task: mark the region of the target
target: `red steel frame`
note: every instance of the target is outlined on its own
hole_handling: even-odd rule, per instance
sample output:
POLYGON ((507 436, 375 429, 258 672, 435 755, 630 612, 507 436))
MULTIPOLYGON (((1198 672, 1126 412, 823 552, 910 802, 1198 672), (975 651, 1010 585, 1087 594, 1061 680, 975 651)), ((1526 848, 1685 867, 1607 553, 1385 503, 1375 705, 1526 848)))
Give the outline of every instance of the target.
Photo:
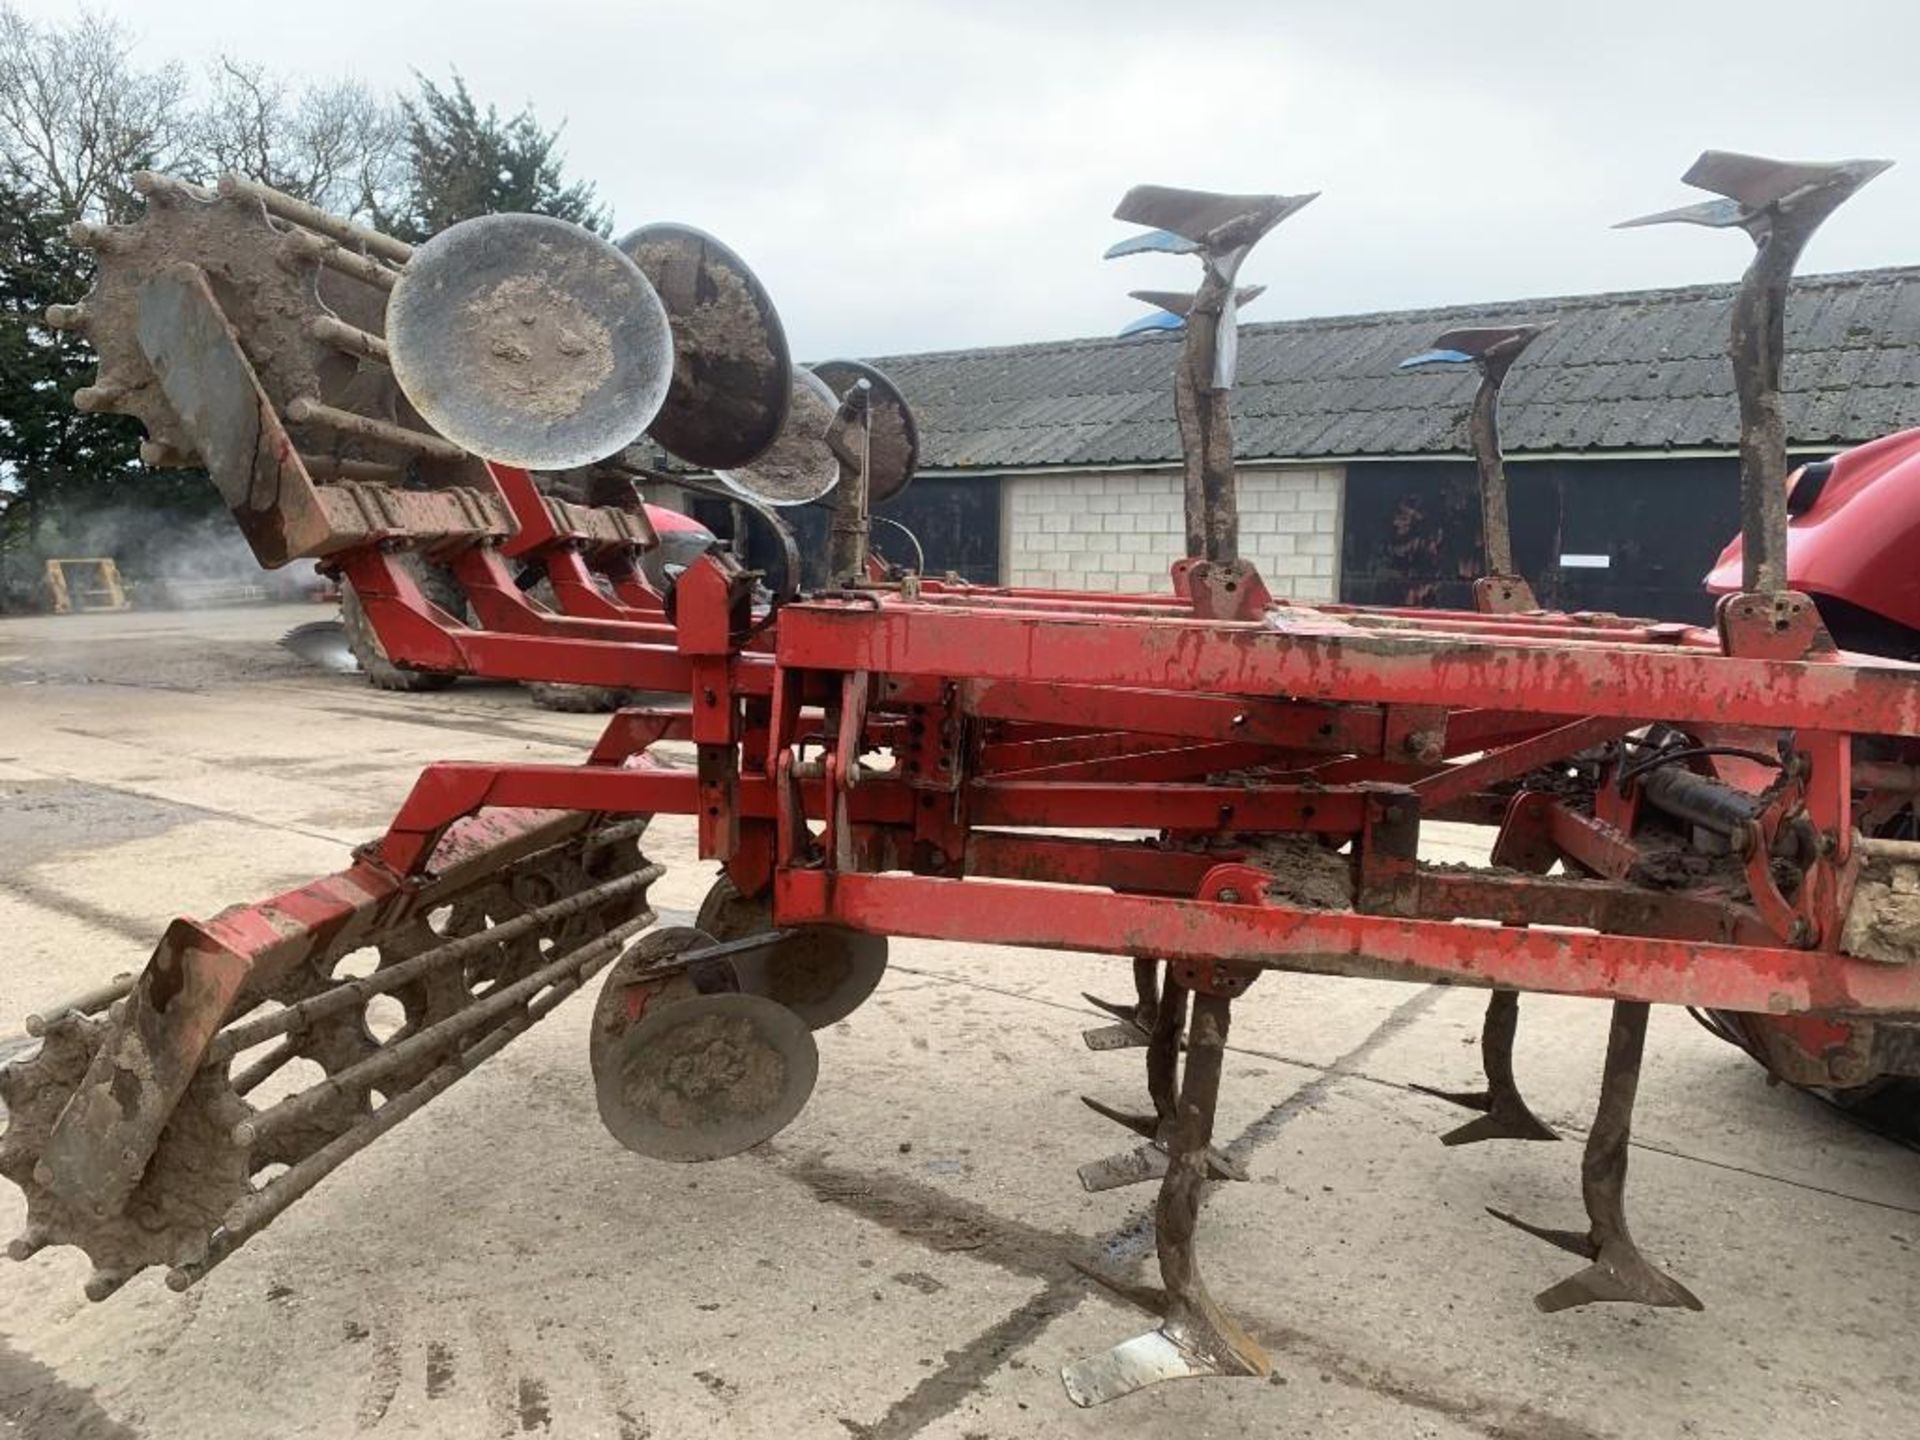
MULTIPOLYGON (((745 579, 725 557, 705 558, 682 579, 672 618, 556 616, 525 600, 487 550, 457 563, 485 629, 450 624, 378 553, 344 562, 391 655, 438 669, 691 693, 691 714, 620 713, 585 766, 437 764, 423 775, 375 853, 400 883, 422 872, 447 826, 484 809, 694 814, 704 855, 722 861, 744 891, 771 890, 779 924, 827 922, 876 933, 1188 960, 1223 967, 1301 969, 1781 1013, 1920 1013, 1920 969, 1849 957, 1836 948, 1855 872, 1851 735, 1920 738, 1920 667, 1818 651, 1793 660, 1730 654, 1714 631, 1601 617, 1298 607, 1280 621, 1199 619, 1179 596, 1105 596, 929 584, 803 601, 782 608, 769 645, 745 633, 745 579), (1824 838, 1797 897, 1654 891, 1624 881, 1636 858, 1630 813, 1581 815, 1543 792, 1511 793, 1518 776, 1652 721, 1792 734, 1798 774, 1790 807, 1824 838), (1312 832, 1349 849, 1356 889, 1353 910, 1310 910, 1275 899, 1252 851, 1268 832, 1312 832), (1500 847, 1536 851, 1524 874, 1422 871, 1413 857, 1421 817, 1456 816, 1500 824, 1500 847), (697 769, 662 766, 647 752, 663 738, 695 742, 697 769), (1136 841, 1055 834, 1073 828, 1138 832, 1136 841), (1555 857, 1594 879, 1546 876, 1555 857), (860 762, 886 748, 891 769, 860 762)), ((1763 845, 1790 808, 1774 805, 1763 845)))
MULTIPOLYGON (((327 562, 351 580, 389 658, 434 670, 686 694, 686 709, 618 711, 583 765, 437 764, 424 771, 385 835, 359 851, 350 870, 205 922, 176 921, 128 1002, 126 1032, 144 1037, 152 1078, 136 1108, 59 1128, 47 1157, 96 1204, 123 1203, 222 1021, 291 962, 409 913, 533 836, 600 816, 693 815, 701 855, 721 862, 742 894, 770 894, 775 923, 1168 960, 1185 990, 1224 1003, 1266 968, 1545 992, 1794 1016, 1810 1075, 1851 1061, 1846 1017, 1920 1014, 1920 966, 1849 955, 1838 947, 1865 849, 1854 830, 1920 774, 1920 667, 1783 644, 1724 621, 1720 632, 1583 615, 1373 611, 1300 605, 1250 618, 1201 618, 1214 597, 1065 595, 1014 588, 880 582, 757 612, 751 576, 718 550, 689 566, 660 610, 612 606, 594 583, 555 586, 558 611, 527 597, 507 569, 504 545, 482 541, 449 558, 476 623, 437 609, 383 547, 355 546, 327 562), (1752 796, 1730 882, 1669 891, 1638 883, 1640 793, 1606 769, 1588 814, 1529 776, 1656 720, 1758 751, 1784 736, 1779 777, 1752 796), (1454 817, 1497 826, 1493 868, 1468 873, 1418 864, 1421 819, 1454 817), (1286 899, 1289 858, 1267 849, 1319 842, 1343 856, 1351 906, 1319 909, 1286 899), (1852 771, 1855 736, 1891 737, 1893 754, 1852 771), (1783 894, 1770 862, 1793 850, 1803 878, 1783 894), (663 740, 695 745, 691 770, 653 752, 663 740)), ((550 535, 518 556, 584 555, 566 535, 550 535)))

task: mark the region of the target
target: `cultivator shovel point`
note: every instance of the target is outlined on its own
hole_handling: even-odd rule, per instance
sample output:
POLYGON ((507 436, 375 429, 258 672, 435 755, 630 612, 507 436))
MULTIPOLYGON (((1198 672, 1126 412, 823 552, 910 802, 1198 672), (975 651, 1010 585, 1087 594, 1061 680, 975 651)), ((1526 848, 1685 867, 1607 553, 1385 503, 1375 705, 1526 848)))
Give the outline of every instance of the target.
MULTIPOLYGON (((1539 325, 1456 328, 1436 337, 1432 349, 1399 362, 1402 370, 1471 364, 1481 376, 1467 425, 1476 461, 1486 573, 1474 582, 1476 609, 1485 614, 1523 614, 1540 610, 1530 583, 1518 573, 1513 554, 1508 483, 1498 425, 1499 394, 1508 371, 1521 354, 1548 327, 1539 325)), ((1443 1144, 1453 1146, 1495 1139, 1552 1140, 1559 1137, 1527 1107, 1515 1081, 1512 1058, 1518 1019, 1518 995, 1497 988, 1490 998, 1482 1026, 1481 1047, 1487 1089, 1460 1093, 1415 1084, 1415 1090, 1482 1113, 1481 1118, 1462 1125, 1442 1136, 1443 1144)))
POLYGON ((1610 1299, 1698 1309, 1698 1299, 1640 1255, 1625 1219, 1627 1150, 1650 1003, 1845 1026, 1920 1013, 1920 927, 1896 907, 1920 888, 1920 848, 1856 832, 1920 785, 1920 670, 1833 649, 1807 599, 1781 589, 1779 335, 1786 278, 1808 233, 1881 165, 1793 166, 1709 153, 1688 177, 1721 195, 1712 212, 1657 217, 1743 225, 1761 244, 1733 312, 1748 582, 1712 628, 1543 609, 1513 563, 1496 409, 1500 380, 1540 329, 1523 323, 1449 331, 1415 362, 1471 365, 1487 564, 1469 611, 1278 603, 1239 547, 1231 401, 1240 271, 1254 243, 1312 198, 1138 187, 1115 213, 1150 229, 1109 252, 1195 254, 1204 268, 1195 293, 1140 292, 1186 332, 1172 379, 1183 452, 1186 542, 1169 594, 1112 595, 964 584, 875 565, 868 507, 911 480, 920 437, 901 389, 857 361, 794 369, 769 298, 734 252, 687 226, 646 226, 622 244, 504 217, 412 247, 250 182, 137 178, 150 207, 135 225, 79 230, 100 261, 94 293, 49 315, 100 350, 101 380, 79 403, 140 418, 151 463, 204 463, 263 564, 317 558, 351 587, 362 636, 396 675, 474 674, 667 698, 616 712, 582 764, 448 762, 427 768, 385 832, 338 875, 168 931, 144 970, 39 1012, 40 1049, 0 1071, 0 1171, 28 1200, 13 1258, 72 1243, 92 1257, 97 1300, 149 1265, 194 1285, 357 1152, 431 1102, 604 970, 585 1057, 605 1127, 636 1154, 679 1163, 738 1155, 794 1122, 818 1078, 819 1040, 882 982, 890 936, 1131 957, 1133 1000, 1088 999, 1111 1020, 1087 1044, 1143 1052, 1147 1105, 1086 1104, 1139 1143, 1079 1170, 1090 1191, 1152 1180, 1160 1286, 1094 1277, 1160 1317, 1156 1329, 1061 1372, 1073 1403, 1090 1406, 1171 1377, 1266 1374, 1267 1356, 1208 1292, 1194 1246, 1206 1183, 1247 1177, 1236 1145, 1212 1143, 1231 1009, 1263 970, 1486 987, 1485 1091, 1431 1093, 1481 1112, 1446 1141, 1553 1138, 1519 1095, 1513 1057, 1520 991, 1609 999, 1614 1023, 1582 1171, 1586 1232, 1524 1228, 1592 1262, 1539 1297, 1546 1311, 1610 1299), (666 568, 636 481, 725 498, 776 544, 783 569, 762 576, 704 537, 666 568), (688 816, 702 858, 723 869, 692 927, 653 928, 640 836, 653 813, 688 816), (785 507, 833 495, 829 585, 807 593, 785 507), (1434 819, 1494 829, 1493 865, 1473 870, 1420 861, 1421 825, 1434 819), (640 431, 687 462, 724 466, 717 479, 654 470, 640 431), (694 765, 660 761, 666 743, 691 744, 694 765), (511 462, 590 465, 539 476, 511 462))
MULTIPOLYGON (((1164 1178, 1169 1164, 1168 1138, 1173 1118, 1125 1111, 1084 1095, 1081 1100, 1090 1110, 1148 1139, 1150 1143, 1079 1167, 1077 1173, 1086 1191, 1097 1192, 1164 1178)), ((1244 1181, 1250 1178, 1244 1168, 1222 1151, 1210 1146, 1207 1152, 1208 1179, 1244 1181)))
POLYGON ((1615 228, 1630 228, 1663 223, 1690 223, 1715 228, 1747 228, 1758 240, 1780 221, 1812 229, 1863 185, 1892 166, 1891 160, 1857 159, 1825 163, 1789 162, 1732 152, 1705 150, 1682 178, 1683 183, 1726 198, 1662 211, 1620 222, 1615 228))
MULTIPOLYGON (((1118 332, 1123 337, 1150 330, 1177 330, 1183 328, 1198 296, 1196 292, 1142 290, 1129 292, 1130 297, 1156 307, 1157 312, 1137 318, 1118 332)), ((1233 295, 1233 306, 1236 312, 1264 294, 1267 287, 1257 285, 1236 288, 1233 295)), ((1116 253, 1135 253, 1128 251, 1109 251, 1110 256, 1116 253)))

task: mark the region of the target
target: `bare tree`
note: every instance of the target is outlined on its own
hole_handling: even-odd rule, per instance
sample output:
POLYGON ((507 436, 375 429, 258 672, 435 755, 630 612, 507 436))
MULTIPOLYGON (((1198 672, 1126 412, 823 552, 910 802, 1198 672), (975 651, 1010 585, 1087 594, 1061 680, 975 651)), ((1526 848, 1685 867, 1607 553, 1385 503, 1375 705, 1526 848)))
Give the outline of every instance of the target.
POLYGON ((403 187, 405 175, 404 121, 397 104, 380 98, 358 81, 347 79, 313 83, 298 87, 260 66, 223 56, 212 68, 209 99, 197 118, 197 149, 203 164, 215 172, 233 171, 355 219, 391 204, 403 187))
POLYGON ((86 9, 67 24, 37 23, 0 1, 0 176, 37 206, 70 219, 122 218, 135 203, 125 182, 133 170, 169 166, 182 158, 191 135, 185 111, 186 77, 178 63, 144 70, 133 63, 131 37, 118 21, 86 9))

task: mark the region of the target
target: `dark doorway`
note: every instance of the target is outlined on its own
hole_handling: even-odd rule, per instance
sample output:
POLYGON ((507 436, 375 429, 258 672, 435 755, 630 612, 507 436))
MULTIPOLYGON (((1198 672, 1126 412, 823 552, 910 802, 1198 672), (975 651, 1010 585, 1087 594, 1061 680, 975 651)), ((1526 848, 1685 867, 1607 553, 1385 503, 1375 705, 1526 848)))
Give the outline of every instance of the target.
MULTIPOLYGON (((1738 530, 1738 462, 1728 458, 1513 462, 1508 465, 1515 561, 1543 604, 1554 609, 1603 611, 1701 623, 1711 620, 1712 606, 1700 583, 1723 547, 1738 530)), ((1471 581, 1483 572, 1475 467, 1464 461, 1351 463, 1346 471, 1340 599, 1349 603, 1471 609, 1471 581)))
MULTIPOLYGON (((872 544, 890 563, 913 564, 913 546, 887 520, 910 529, 924 551, 927 575, 940 576, 952 572, 975 584, 999 583, 1000 481, 996 478, 920 477, 915 478, 904 494, 876 509, 872 544)), ((824 585, 830 501, 785 509, 780 516, 793 529, 802 561, 804 587, 824 585)), ((723 502, 696 496, 689 507, 694 517, 723 537, 731 535, 730 507, 723 502)), ((764 529, 748 518, 748 563, 757 569, 777 565, 776 552, 764 529)))

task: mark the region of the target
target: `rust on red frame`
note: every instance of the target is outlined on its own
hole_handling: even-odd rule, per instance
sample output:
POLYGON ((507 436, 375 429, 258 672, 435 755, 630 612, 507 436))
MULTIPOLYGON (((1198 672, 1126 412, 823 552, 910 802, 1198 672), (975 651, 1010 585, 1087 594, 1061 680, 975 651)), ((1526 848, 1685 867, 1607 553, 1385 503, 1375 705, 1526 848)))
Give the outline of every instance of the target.
POLYGON ((778 924, 832 923, 880 934, 1182 960, 1229 962, 1267 969, 1467 985, 1767 1013, 1908 1014, 1920 1012, 1920 967, 1884 965, 1824 951, 1511 926, 1497 930, 1442 920, 1111 894, 997 882, 785 869, 775 876, 775 913, 778 924))
POLYGON ((803 668, 993 680, 1047 679, 1060 684, 1165 690, 1184 686, 1203 692, 1365 703, 1439 704, 1464 708, 1519 701, 1541 716, 1659 717, 1677 723, 1698 721, 1920 737, 1920 666, 1854 657, 1794 661, 1747 659, 1670 646, 1421 633, 1121 617, 960 613, 888 602, 870 610, 812 604, 793 605, 783 613, 777 641, 780 663, 803 668))

